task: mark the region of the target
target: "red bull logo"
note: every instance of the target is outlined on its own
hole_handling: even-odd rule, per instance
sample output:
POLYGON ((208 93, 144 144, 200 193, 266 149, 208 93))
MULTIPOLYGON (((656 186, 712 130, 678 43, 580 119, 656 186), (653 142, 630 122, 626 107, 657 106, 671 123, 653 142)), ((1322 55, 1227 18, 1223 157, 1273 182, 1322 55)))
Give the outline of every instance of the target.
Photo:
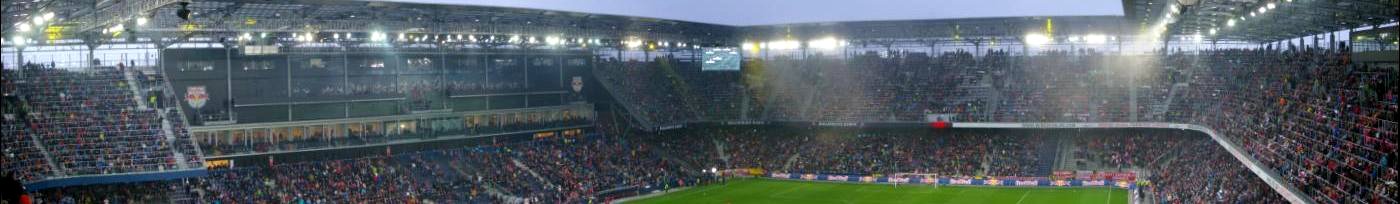
POLYGON ((187 88, 185 98, 186 102, 192 107, 196 109, 200 109, 207 103, 208 97, 205 86, 191 86, 187 88))

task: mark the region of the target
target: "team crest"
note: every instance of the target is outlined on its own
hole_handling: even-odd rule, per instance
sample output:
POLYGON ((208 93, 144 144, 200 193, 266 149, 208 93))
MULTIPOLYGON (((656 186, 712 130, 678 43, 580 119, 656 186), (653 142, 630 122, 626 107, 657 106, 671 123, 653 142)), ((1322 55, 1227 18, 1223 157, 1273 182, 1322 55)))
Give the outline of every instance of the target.
POLYGON ((200 109, 207 103, 208 97, 205 86, 191 86, 187 87, 187 91, 185 97, 187 103, 192 107, 196 109, 200 109))
POLYGON ((572 79, 571 83, 572 89, 574 92, 580 92, 582 89, 584 85, 583 80, 581 76, 573 76, 572 79))

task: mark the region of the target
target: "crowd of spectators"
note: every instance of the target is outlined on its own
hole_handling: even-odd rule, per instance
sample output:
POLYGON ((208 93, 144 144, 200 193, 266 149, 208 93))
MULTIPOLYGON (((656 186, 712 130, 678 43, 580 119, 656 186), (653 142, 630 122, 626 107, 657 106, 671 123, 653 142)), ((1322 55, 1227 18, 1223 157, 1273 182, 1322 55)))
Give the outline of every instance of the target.
MULTIPOLYGON (((760 109, 736 109, 742 113, 720 115, 759 115, 761 121, 923 121, 926 114, 953 115, 949 120, 964 122, 1172 122, 1204 125, 1218 131, 1319 201, 1393 201, 1397 190, 1394 182, 1400 173, 1393 167, 1396 159, 1396 116, 1397 106, 1395 67, 1388 65, 1351 62, 1351 52, 1344 43, 1319 47, 1275 46, 1251 49, 1229 49, 1192 51, 1160 50, 1144 55, 1117 55, 1088 49, 1043 51, 1027 56, 1012 56, 996 49, 981 53, 950 52, 931 57, 925 53, 901 51, 857 54, 838 59, 822 56, 793 57, 777 56, 753 60, 759 63, 741 78, 760 78, 763 83, 751 84, 748 94, 760 109)), ((712 101, 693 101, 691 106, 667 106, 683 110, 657 111, 661 113, 686 113, 685 107, 725 107, 712 101)), ((662 95, 685 95, 677 92, 621 96, 635 101, 662 95)), ((1113 165, 1125 165, 1139 161, 1108 154, 1113 165)), ((700 119, 675 115, 678 121, 694 121, 700 119)), ((709 122, 740 119, 705 117, 709 122)), ((639 80, 645 76, 633 75, 621 80, 639 80)))
POLYGON ((666 125, 694 121, 698 116, 696 110, 683 94, 690 93, 679 89, 681 80, 668 73, 665 69, 674 69, 676 60, 667 58, 657 58, 658 60, 644 62, 634 61, 619 61, 615 59, 609 59, 598 62, 599 66, 594 70, 600 82, 606 84, 611 92, 618 101, 628 104, 626 108, 633 114, 654 126, 666 125))
POLYGON ((1315 200, 1333 202, 1359 201, 1377 203, 1394 202, 1397 194, 1396 179, 1399 174, 1393 164, 1397 158, 1396 143, 1396 125, 1397 98, 1394 88, 1398 83, 1395 67, 1384 68, 1371 64, 1359 64, 1351 61, 1349 52, 1344 44, 1335 49, 1297 47, 1243 50, 1219 50, 1193 55, 1210 65, 1196 72, 1206 72, 1188 80, 1195 89, 1186 96, 1185 102, 1196 106, 1176 115, 1176 120, 1211 126, 1245 149, 1251 155, 1284 177, 1315 200))
MULTIPOLYGON (((980 131, 934 131, 923 129, 866 130, 839 128, 738 126, 730 127, 689 128, 621 137, 596 136, 546 137, 517 142, 483 144, 472 147, 377 153, 345 159, 317 159, 281 163, 269 160, 267 164, 240 164, 230 169, 211 170, 209 177, 188 180, 125 185, 150 185, 143 189, 172 189, 153 192, 107 187, 44 190, 39 193, 44 200, 103 199, 133 199, 137 202, 185 197, 204 203, 303 203, 383 202, 398 203, 577 203, 606 201, 617 198, 608 192, 669 188, 694 185, 707 177, 706 169, 736 169, 759 168, 772 172, 862 175, 930 174, 951 177, 989 176, 998 177, 1046 177, 1048 172, 1036 171, 1037 167, 1051 164, 1043 160, 1041 148, 1053 148, 1064 135, 1053 133, 980 131), (124 193, 98 195, 103 191, 124 193)), ((1151 172, 1147 188, 1155 200, 1184 203, 1209 202, 1275 202, 1282 199, 1210 139, 1202 135, 1163 133, 1159 135, 1076 135, 1073 144, 1103 152, 1143 151, 1165 153, 1165 159, 1130 164, 1151 172), (1153 137, 1161 143, 1145 142, 1144 137, 1153 137), (1141 148, 1125 148, 1130 143, 1141 148), (1207 164, 1213 168, 1193 168, 1207 164)))
POLYGON ((163 122, 167 116, 164 110, 148 106, 139 106, 138 97, 126 79, 127 70, 120 67, 101 67, 80 71, 65 70, 36 64, 28 64, 17 69, 6 69, 6 107, 5 111, 6 159, 15 163, 6 162, 6 172, 14 172, 25 181, 74 176, 175 170, 199 167, 200 160, 197 154, 186 155, 186 161, 179 161, 175 151, 194 152, 180 149, 192 146, 179 144, 185 136, 167 136, 178 132, 164 132, 163 122))
POLYGON ((231 203, 265 202, 284 203, 300 203, 384 202, 397 203, 433 202, 438 203, 486 203, 509 202, 544 203, 573 203, 600 202, 612 198, 603 196, 607 192, 654 186, 670 186, 693 185, 700 176, 697 171, 684 171, 670 160, 661 158, 653 144, 597 136, 547 138, 515 143, 505 143, 474 147, 416 151, 387 155, 374 155, 349 159, 281 163, 212 171, 206 182, 199 185, 201 200, 231 203))
POLYGON ((1151 156, 1160 156, 1164 159, 1151 163, 1136 162, 1145 165, 1138 167, 1148 169, 1151 176, 1146 179, 1152 183, 1146 187, 1152 196, 1161 203, 1279 203, 1284 202, 1281 197, 1249 170, 1238 160, 1229 154, 1213 140, 1201 135, 1184 136, 1178 135, 1132 135, 1101 141, 1110 144, 1122 144, 1116 146, 1123 147, 1134 140, 1129 138, 1151 137, 1154 142, 1142 146, 1140 153, 1158 152, 1166 154, 1151 156))
MULTIPOLYGON (((1002 122, 1155 121, 1188 123, 1209 126, 1316 201, 1394 203, 1396 171, 1396 69, 1352 62, 1347 49, 1291 48, 1209 50, 1192 53, 1161 51, 1156 61, 1108 55, 1090 50, 1054 51, 1016 58, 996 50, 979 56, 957 51, 932 57, 920 53, 868 54, 845 59, 776 57, 765 63, 762 87, 693 85, 707 78, 674 73, 680 62, 670 58, 648 62, 605 61, 594 71, 634 116, 660 125, 703 120, 734 120, 749 114, 763 120, 846 121, 918 121, 925 113, 954 114, 961 121, 997 121, 1002 122), (1111 66, 1137 63, 1155 68, 1142 73, 1114 70, 1111 66), (736 96, 732 99, 702 99, 698 96, 736 96), (752 111, 733 107, 754 102, 752 111), (730 107, 711 110, 696 107, 730 107)), ((686 183, 702 175, 691 169, 722 168, 758 168, 778 172, 852 174, 926 173, 953 176, 1045 176, 1046 152, 1054 153, 1062 136, 976 132, 869 131, 828 128, 796 129, 783 127, 743 128, 690 128, 631 137, 559 138, 491 146, 219 170, 198 185, 201 199, 229 202, 414 202, 418 200, 453 202, 491 202, 512 199, 529 202, 587 202, 613 189, 686 183)), ((163 170, 175 167, 173 144, 162 136, 160 120, 169 113, 139 109, 119 72, 101 68, 82 73, 39 67, 26 68, 27 82, 9 81, 12 72, 6 69, 5 134, 23 136, 5 140, 4 171, 28 182, 54 174, 79 175, 163 170), (55 161, 45 163, 37 147, 46 147, 55 161)), ((1070 138, 1071 143, 1087 151, 1082 157, 1115 167, 1149 170, 1150 195, 1161 201, 1184 203, 1219 202, 1241 203, 1276 202, 1281 198, 1209 137, 1176 135, 1116 136, 1070 138)), ((217 151, 228 141, 212 141, 205 150, 217 151)), ((379 137, 379 131, 365 130, 352 137, 379 137)), ((474 132, 472 120, 463 119, 460 127, 474 132)))

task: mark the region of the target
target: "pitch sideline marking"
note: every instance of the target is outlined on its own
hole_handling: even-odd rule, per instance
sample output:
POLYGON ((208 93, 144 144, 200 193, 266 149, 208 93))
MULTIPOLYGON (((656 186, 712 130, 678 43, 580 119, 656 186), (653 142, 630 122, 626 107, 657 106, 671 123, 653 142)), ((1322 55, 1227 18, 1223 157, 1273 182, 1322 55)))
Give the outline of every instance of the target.
POLYGON ((1113 189, 1108 189, 1107 191, 1108 197, 1105 203, 1107 204, 1111 204, 1112 197, 1113 193, 1113 189))
POLYGON ((1020 198, 1017 203, 1018 204, 1022 203, 1027 196, 1028 196, 1031 191, 1030 190, 1026 190, 1020 198))

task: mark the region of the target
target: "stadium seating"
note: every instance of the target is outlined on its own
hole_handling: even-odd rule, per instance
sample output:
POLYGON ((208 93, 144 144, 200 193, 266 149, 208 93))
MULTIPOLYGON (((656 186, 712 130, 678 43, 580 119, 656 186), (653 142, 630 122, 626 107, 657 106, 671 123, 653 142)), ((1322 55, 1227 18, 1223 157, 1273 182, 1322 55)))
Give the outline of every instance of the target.
MULTIPOLYGON (((1395 189, 1390 183, 1400 176, 1392 164, 1396 157, 1396 103, 1394 71, 1351 63, 1346 48, 1330 50, 1294 48, 1286 49, 1230 49, 1187 52, 1160 50, 1156 59, 1140 56, 1118 56, 1087 50, 1049 51, 1032 56, 1010 56, 994 50, 977 57, 961 52, 945 53, 926 61, 927 54, 901 52, 884 55, 857 55, 843 61, 816 57, 796 59, 779 56, 762 59, 764 84, 747 96, 763 109, 741 114, 712 114, 702 119, 683 115, 666 116, 673 121, 713 121, 740 120, 735 115, 756 115, 771 121, 922 121, 924 114, 953 114, 959 122, 1110 122, 1153 121, 1201 124, 1220 130, 1230 139, 1245 147, 1248 152, 1319 200, 1393 201, 1395 189), (1119 67, 1126 64, 1142 67, 1119 67), (899 80, 905 77, 921 80, 899 80)), ((729 106, 718 100, 689 101, 690 106, 667 106, 671 108, 701 107, 705 110, 729 106)), ((621 95, 629 100, 645 100, 666 94, 685 95, 660 90, 652 94, 621 95)), ((710 87, 696 86, 686 89, 664 89, 705 91, 710 87)), ((695 110, 665 110, 657 113, 687 113, 695 110)), ((628 75, 641 81, 647 75, 628 75)))
POLYGON ((138 106, 137 97, 128 86, 135 86, 124 79, 125 69, 102 67, 84 71, 71 71, 27 64, 23 69, 24 77, 8 78, 17 73, 7 70, 7 83, 14 88, 6 90, 15 97, 7 99, 7 112, 5 134, 17 140, 6 140, 14 150, 9 150, 20 164, 30 164, 21 176, 27 181, 77 176, 177 170, 183 168, 202 166, 198 154, 190 154, 181 162, 174 151, 190 151, 191 145, 179 143, 187 141, 188 135, 168 137, 162 130, 163 110, 138 106), (38 158, 48 158, 50 165, 36 163, 38 158), (21 81, 8 81, 11 79, 24 79, 21 81))

